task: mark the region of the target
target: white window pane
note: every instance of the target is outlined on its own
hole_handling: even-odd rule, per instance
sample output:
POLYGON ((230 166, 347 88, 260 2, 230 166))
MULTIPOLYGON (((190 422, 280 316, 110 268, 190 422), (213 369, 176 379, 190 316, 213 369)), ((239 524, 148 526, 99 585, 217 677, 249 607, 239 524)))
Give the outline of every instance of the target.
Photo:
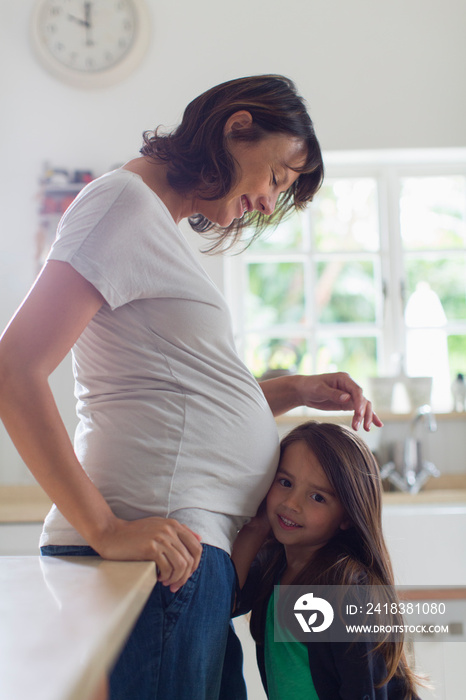
POLYGON ((434 378, 435 410, 442 410, 453 379, 459 372, 466 374, 466 178, 463 174, 439 175, 440 169, 430 170, 421 162, 411 168, 409 176, 400 176, 404 162, 376 163, 371 162, 364 172, 357 163, 351 175, 348 161, 341 164, 344 169, 327 178, 321 190, 304 213, 294 214, 274 231, 266 233, 243 254, 234 291, 235 318, 246 363, 258 377, 270 368, 309 373, 344 370, 365 386, 369 377, 393 372, 402 355, 409 374, 430 373, 434 378), (433 311, 404 314, 405 306, 418 290, 427 288, 436 296, 443 315, 439 326, 433 311), (430 331, 442 336, 435 362, 424 368, 421 359, 433 358, 434 339, 430 331), (443 404, 435 388, 442 385, 443 404))
POLYGON ((305 312, 304 293, 304 268, 301 263, 283 262, 271 262, 269 263, 250 263, 247 267, 248 284, 246 302, 247 319, 248 325, 258 328, 263 328, 282 323, 296 323, 302 320, 305 312))
POLYGON ((321 373, 333 371, 346 371, 358 382, 365 384, 368 377, 377 375, 377 341, 375 337, 342 337, 334 337, 320 338, 319 343, 316 372, 321 373))
POLYGON ((400 216, 401 232, 404 246, 408 249, 433 249, 464 248, 466 241, 466 178, 462 176, 444 176, 442 177, 416 177, 404 178, 401 183, 400 216))
POLYGON ((323 323, 351 323, 372 322, 376 321, 376 292, 373 262, 365 261, 333 259, 327 262, 318 262, 317 267, 316 301, 319 321, 323 323))
POLYGON ((342 178, 326 180, 323 186, 317 195, 312 206, 312 216, 314 231, 314 244, 317 251, 324 252, 353 251, 361 250, 368 251, 375 251, 379 249, 379 232, 377 194, 377 184, 374 178, 342 178))
POLYGON ((303 221, 304 213, 295 213, 288 218, 281 222, 277 228, 270 231, 266 231, 252 243, 249 249, 250 252, 276 251, 296 251, 302 249, 303 245, 303 232, 304 228, 303 221))
POLYGON ((449 360, 451 377, 454 379, 459 372, 466 377, 466 333, 463 335, 459 335, 453 334, 449 335, 447 339, 449 360))
POLYGON ((466 320, 466 254, 459 253, 452 257, 448 257, 437 255, 432 258, 421 258, 413 256, 406 257, 405 266, 408 298, 420 287, 427 285, 438 295, 448 321, 461 320, 466 320))
POLYGON ((257 377, 261 377, 270 370, 286 370, 292 373, 299 373, 308 374, 312 373, 312 363, 305 338, 294 337, 290 338, 265 338, 257 334, 249 334, 246 342, 245 363, 253 374, 257 377))

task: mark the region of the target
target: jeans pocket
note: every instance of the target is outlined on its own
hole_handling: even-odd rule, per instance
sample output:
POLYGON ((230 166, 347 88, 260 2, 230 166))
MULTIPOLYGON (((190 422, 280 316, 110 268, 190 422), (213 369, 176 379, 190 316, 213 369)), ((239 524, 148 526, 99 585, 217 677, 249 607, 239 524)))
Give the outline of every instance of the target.
POLYGON ((161 598, 164 608, 164 643, 173 631, 180 616, 190 606, 192 599, 195 595, 206 555, 206 550, 204 546, 198 567, 182 587, 173 594, 168 587, 162 586, 161 594, 161 598))

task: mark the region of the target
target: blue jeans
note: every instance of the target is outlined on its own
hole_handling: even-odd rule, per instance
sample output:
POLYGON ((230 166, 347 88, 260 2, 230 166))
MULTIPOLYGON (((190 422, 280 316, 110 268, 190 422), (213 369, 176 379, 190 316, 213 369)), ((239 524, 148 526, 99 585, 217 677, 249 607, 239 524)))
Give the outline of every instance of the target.
MULTIPOLYGON (((246 700, 247 696, 242 670, 242 650, 230 620, 235 587, 235 572, 230 557, 223 550, 204 544, 201 560, 197 569, 180 590, 174 593, 160 583, 156 584, 110 675, 110 700, 246 700)), ((46 546, 41 549, 42 555, 75 556, 98 556, 91 547, 65 546, 46 546)))

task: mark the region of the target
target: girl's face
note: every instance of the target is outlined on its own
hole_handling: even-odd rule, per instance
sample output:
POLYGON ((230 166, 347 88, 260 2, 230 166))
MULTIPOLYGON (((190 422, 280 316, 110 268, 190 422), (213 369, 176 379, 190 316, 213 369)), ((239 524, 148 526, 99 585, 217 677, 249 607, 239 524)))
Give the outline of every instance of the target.
POLYGON ((276 476, 267 496, 267 515, 276 539, 284 545, 288 562, 293 558, 299 561, 307 561, 341 529, 350 527, 350 521, 315 455, 302 440, 289 444, 285 450, 281 459, 276 476))
POLYGON ((304 164, 305 158, 303 142, 295 137, 282 133, 268 135, 257 142, 246 142, 239 140, 232 140, 228 148, 236 160, 238 173, 236 183, 224 198, 212 201, 195 200, 194 209, 205 216, 211 221, 225 227, 231 224, 234 220, 242 217, 246 211, 256 210, 266 215, 273 213, 279 194, 286 191, 300 175, 291 168, 298 168, 304 164))

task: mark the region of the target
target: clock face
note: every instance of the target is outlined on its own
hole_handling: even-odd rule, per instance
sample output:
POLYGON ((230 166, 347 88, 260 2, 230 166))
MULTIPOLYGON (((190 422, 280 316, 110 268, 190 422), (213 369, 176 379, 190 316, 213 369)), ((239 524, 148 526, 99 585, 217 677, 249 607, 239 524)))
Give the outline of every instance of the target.
POLYGON ((39 60, 56 76, 78 86, 99 86, 112 83, 128 74, 139 61, 147 45, 149 23, 142 0, 38 0, 32 24, 33 41, 39 60))

